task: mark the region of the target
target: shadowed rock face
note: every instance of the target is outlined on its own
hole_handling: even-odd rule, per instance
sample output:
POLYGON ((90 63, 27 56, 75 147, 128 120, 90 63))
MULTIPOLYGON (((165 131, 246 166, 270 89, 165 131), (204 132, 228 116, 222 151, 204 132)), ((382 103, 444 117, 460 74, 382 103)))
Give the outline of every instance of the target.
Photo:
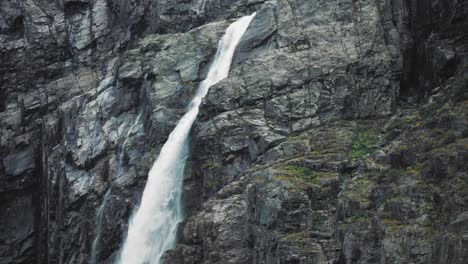
POLYGON ((258 11, 237 50, 229 77, 212 87, 203 104, 192 134, 191 155, 184 186, 186 219, 180 227, 178 246, 164 256, 165 263, 461 263, 468 258, 466 214, 467 194, 467 113, 466 100, 468 61, 467 5, 464 1, 324 0, 283 1, 227 0, 131 0, 54 0, 5 0, 0 3, 0 248, 0 263, 89 263, 99 221, 101 232, 96 251, 97 263, 112 263, 121 245, 129 218, 139 201, 148 171, 168 135, 184 112, 197 86, 204 78, 219 39, 233 18, 258 11), (413 105, 400 104, 399 95, 418 97, 422 101, 413 105))
POLYGON ((409 1, 404 12, 409 16, 403 20, 403 24, 406 28, 407 33, 404 39, 406 45, 403 46, 402 54, 404 59, 403 70, 403 75, 401 81, 401 86, 402 94, 407 95, 413 95, 417 94, 421 96, 427 95, 433 89, 443 84, 446 79, 455 73, 459 64, 463 64, 466 70, 468 63, 466 60, 468 38, 468 34, 466 30, 467 22, 464 16, 468 11, 468 3, 460 1, 420 1, 409 1))

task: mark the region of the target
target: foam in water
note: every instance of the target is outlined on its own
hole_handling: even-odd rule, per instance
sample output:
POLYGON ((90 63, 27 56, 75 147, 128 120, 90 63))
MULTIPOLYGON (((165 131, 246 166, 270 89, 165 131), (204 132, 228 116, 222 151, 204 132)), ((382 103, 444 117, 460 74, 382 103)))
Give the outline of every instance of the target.
POLYGON ((118 263, 125 264, 159 264, 163 253, 175 246, 177 226, 181 221, 183 216, 181 205, 181 200, 185 165, 188 154, 188 137, 192 126, 198 114, 200 103, 210 87, 228 76, 233 55, 236 47, 255 14, 243 17, 229 26, 219 43, 216 55, 205 80, 201 83, 196 95, 193 99, 186 114, 181 119, 162 148, 159 156, 150 170, 140 206, 130 221, 127 237, 122 249, 118 263))

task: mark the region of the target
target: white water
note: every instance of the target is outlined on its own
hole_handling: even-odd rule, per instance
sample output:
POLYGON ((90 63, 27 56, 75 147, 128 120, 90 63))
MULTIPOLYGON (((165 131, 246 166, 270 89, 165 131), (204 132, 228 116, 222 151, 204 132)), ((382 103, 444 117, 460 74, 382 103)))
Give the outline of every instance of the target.
POLYGON ((111 192, 111 188, 109 188, 106 192, 103 198, 103 200, 99 208, 97 213, 96 230, 96 236, 92 244, 92 246, 90 264, 96 264, 97 262, 97 248, 101 235, 102 224, 105 206, 108 201, 111 192))
POLYGON ((242 18, 230 25, 219 43, 216 55, 206 78, 200 85, 196 94, 189 107, 188 111, 181 119, 169 136, 152 168, 149 173, 139 209, 130 221, 128 233, 118 262, 122 264, 159 264, 163 253, 175 246, 177 226, 181 221, 183 216, 181 205, 181 200, 185 165, 188 153, 188 137, 192 126, 198 114, 200 103, 207 93, 210 87, 228 76, 231 62, 236 47, 255 14, 242 18))

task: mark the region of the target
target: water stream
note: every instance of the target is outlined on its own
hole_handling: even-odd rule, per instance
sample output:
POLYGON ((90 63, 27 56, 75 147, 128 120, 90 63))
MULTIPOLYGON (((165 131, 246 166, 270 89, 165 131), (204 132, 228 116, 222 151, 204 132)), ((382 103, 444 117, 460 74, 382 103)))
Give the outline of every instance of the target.
POLYGON ((93 241, 91 249, 91 253, 90 264, 96 264, 97 262, 97 248, 101 235, 102 230, 101 232, 103 222, 104 210, 111 193, 111 188, 108 188, 108 189, 104 195, 103 198, 102 202, 97 212, 96 229, 95 233, 96 233, 95 239, 93 241))
POLYGON ((118 263, 125 264, 159 264, 164 252, 174 247, 176 242, 176 233, 178 224, 182 221, 183 215, 181 202, 185 164, 188 156, 188 139, 191 128, 198 114, 201 101, 206 95, 210 87, 228 76, 232 59, 235 49, 255 14, 241 18, 229 26, 219 43, 217 51, 206 78, 200 85, 196 94, 190 104, 187 112, 180 120, 169 136, 160 153, 149 173, 148 178, 143 194, 140 206, 129 222, 128 234, 123 246, 118 263))

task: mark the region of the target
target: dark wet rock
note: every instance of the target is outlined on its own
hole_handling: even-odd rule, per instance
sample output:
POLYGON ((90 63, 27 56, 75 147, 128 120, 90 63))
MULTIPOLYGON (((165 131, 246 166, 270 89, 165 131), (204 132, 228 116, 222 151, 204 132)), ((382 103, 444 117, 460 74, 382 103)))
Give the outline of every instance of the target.
POLYGON ((436 241, 433 246, 432 257, 432 263, 462 263, 467 258, 468 254, 467 246, 468 244, 468 214, 466 211, 457 216, 457 218, 448 225, 446 231, 437 237, 436 241))
POLYGON ((21 175, 24 172, 28 170, 34 169, 35 165, 34 158, 34 154, 32 150, 33 149, 26 149, 18 153, 12 154, 4 158, 3 161, 5 169, 5 173, 8 175, 15 176, 21 175))

